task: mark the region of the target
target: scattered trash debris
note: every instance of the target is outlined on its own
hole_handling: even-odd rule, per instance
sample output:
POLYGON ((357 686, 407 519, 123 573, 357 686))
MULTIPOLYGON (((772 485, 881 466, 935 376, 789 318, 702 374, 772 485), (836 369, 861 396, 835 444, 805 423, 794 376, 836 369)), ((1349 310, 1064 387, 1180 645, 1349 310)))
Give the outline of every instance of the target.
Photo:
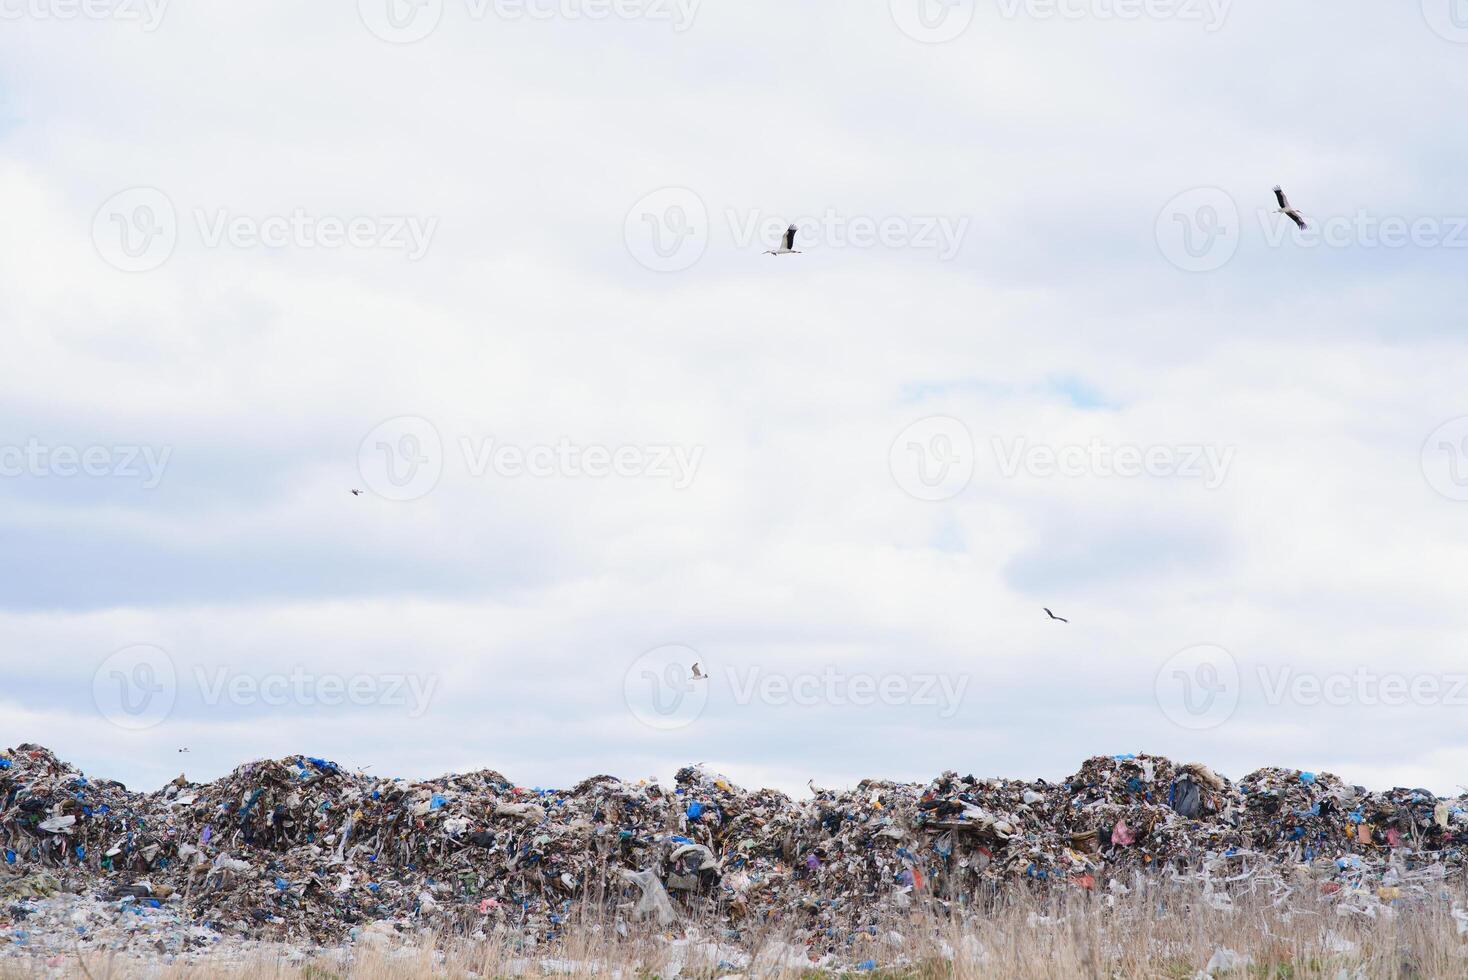
MULTIPOLYGON (((1234 783, 1206 767, 1143 754, 1094 757, 1064 782, 985 779, 948 772, 924 786, 867 779, 848 792, 812 787, 813 798, 798 801, 772 790, 747 791, 698 766, 680 770, 672 788, 596 775, 567 790, 524 787, 489 769, 422 782, 376 777, 307 755, 253 762, 210 784, 193 784, 181 776, 156 793, 137 793, 112 780, 89 778, 39 746, 28 744, 0 753, 0 936, 18 944, 29 920, 64 915, 64 930, 87 941, 106 924, 157 948, 165 926, 174 953, 245 939, 316 945, 379 941, 395 933, 473 936, 508 930, 539 940, 554 939, 575 907, 596 904, 620 923, 721 922, 731 938, 753 923, 796 922, 824 953, 850 942, 894 943, 889 917, 919 907, 960 915, 980 909, 1005 887, 1076 890, 1113 905, 1147 877, 1196 884, 1209 907, 1228 910, 1241 890, 1281 897, 1303 888, 1345 917, 1377 917, 1439 895, 1448 876, 1461 879, 1468 840, 1468 807, 1417 788, 1370 793, 1327 774, 1263 768, 1234 783)), ((1459 930, 1468 929, 1468 912, 1452 909, 1459 930)), ((1224 970, 1221 948, 1207 970, 1224 970)))
POLYGON ((1210 977, 1216 974, 1242 970, 1249 966, 1251 961, 1247 956, 1243 956, 1231 949, 1224 947, 1220 947, 1215 951, 1205 967, 1205 975, 1210 977))

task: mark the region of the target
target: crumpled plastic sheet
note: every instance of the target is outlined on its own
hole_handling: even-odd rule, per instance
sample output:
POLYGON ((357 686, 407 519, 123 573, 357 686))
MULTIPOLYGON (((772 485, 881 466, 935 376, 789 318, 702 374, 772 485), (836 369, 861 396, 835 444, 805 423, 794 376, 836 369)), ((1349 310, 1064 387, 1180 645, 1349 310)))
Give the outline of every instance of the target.
POLYGON ((399 928, 468 936, 511 928, 530 942, 553 940, 588 905, 611 911, 620 922, 718 921, 733 935, 752 924, 783 924, 829 947, 917 906, 963 915, 981 912, 1008 888, 1087 889, 1116 899, 1147 876, 1200 883, 1208 903, 1226 909, 1241 894, 1262 895, 1278 906, 1304 891, 1333 900, 1338 915, 1374 917, 1429 898, 1448 877, 1462 877, 1468 819, 1463 799, 1440 799, 1419 788, 1370 793, 1327 774, 1263 768, 1234 783, 1206 766, 1147 755, 1097 756, 1064 781, 989 779, 945 773, 926 785, 866 780, 850 791, 814 790, 812 799, 794 799, 773 790, 748 791, 696 766, 678 771, 673 788, 597 775, 568 790, 524 787, 489 769, 416 783, 347 771, 327 760, 302 756, 249 763, 208 785, 176 780, 157 793, 133 793, 115 781, 89 778, 39 746, 26 744, 0 754, 0 928, 20 929, 27 905, 67 891, 142 912, 166 911, 186 923, 200 946, 221 935, 296 943, 337 944, 399 928))
POLYGON ((650 870, 638 872, 619 870, 621 877, 637 885, 643 894, 633 911, 640 917, 655 919, 660 925, 668 925, 676 921, 677 917, 667 893, 655 871, 650 870))

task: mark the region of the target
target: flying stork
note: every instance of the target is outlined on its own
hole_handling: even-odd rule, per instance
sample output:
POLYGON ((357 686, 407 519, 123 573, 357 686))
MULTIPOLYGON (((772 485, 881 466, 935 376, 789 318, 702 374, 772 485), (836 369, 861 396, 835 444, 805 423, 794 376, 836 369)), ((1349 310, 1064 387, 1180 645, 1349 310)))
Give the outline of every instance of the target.
POLYGON ((1301 230, 1305 230, 1308 226, 1305 219, 1299 210, 1291 206, 1285 193, 1280 186, 1276 185, 1273 190, 1278 202, 1279 206, 1273 213, 1280 213, 1285 215, 1293 221, 1301 230))
POLYGON ((781 245, 778 250, 767 250, 764 254, 776 255, 801 254, 801 252, 793 248, 797 227, 793 223, 786 231, 782 239, 781 245))

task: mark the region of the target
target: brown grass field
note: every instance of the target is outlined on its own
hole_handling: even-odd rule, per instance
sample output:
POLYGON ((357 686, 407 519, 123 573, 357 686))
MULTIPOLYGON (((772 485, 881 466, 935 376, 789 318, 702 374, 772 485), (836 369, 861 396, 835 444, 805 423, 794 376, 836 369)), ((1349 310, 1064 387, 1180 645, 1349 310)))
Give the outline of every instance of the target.
MULTIPOLYGON (((1112 898, 1086 893, 1061 896, 1008 898, 984 914, 970 913, 963 922, 919 908, 899 913, 853 940, 832 941, 838 952, 823 962, 809 952, 810 927, 743 928, 736 940, 717 928, 686 921, 667 929, 621 925, 587 914, 554 942, 531 945, 522 935, 508 931, 472 940, 439 941, 427 934, 405 936, 403 941, 287 957, 285 947, 257 949, 234 957, 165 963, 132 955, 80 951, 64 956, 0 960, 0 978, 59 976, 114 980, 126 977, 333 980, 355 977, 389 980, 435 977, 592 977, 637 980, 680 977, 707 980, 732 975, 791 978, 843 975, 881 980, 925 980, 929 978, 1168 978, 1186 980, 1202 976, 1253 978, 1468 978, 1468 941, 1453 914, 1468 897, 1457 885, 1436 896, 1357 905, 1375 912, 1339 911, 1347 905, 1306 897, 1278 882, 1235 899, 1232 909, 1187 885, 1158 885, 1112 898)), ((836 937, 852 935, 837 923, 831 923, 836 937)))

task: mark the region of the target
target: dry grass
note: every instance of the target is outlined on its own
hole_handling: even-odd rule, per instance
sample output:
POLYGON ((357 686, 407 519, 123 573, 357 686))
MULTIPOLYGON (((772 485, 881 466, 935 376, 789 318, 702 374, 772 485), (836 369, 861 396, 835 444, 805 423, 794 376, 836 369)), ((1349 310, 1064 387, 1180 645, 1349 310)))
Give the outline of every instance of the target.
POLYGON ((673 929, 624 928, 591 916, 569 928, 557 942, 530 947, 524 936, 509 931, 475 941, 444 941, 421 936, 399 949, 359 949, 349 954, 323 952, 293 963, 278 955, 253 954, 247 959, 168 963, 94 953, 71 957, 48 969, 42 961, 0 960, 0 979, 44 974, 114 980, 143 976, 186 980, 345 980, 348 976, 386 980, 427 977, 524 977, 713 978, 733 973, 793 979, 840 972, 881 980, 926 980, 930 978, 1195 978, 1222 947, 1248 958, 1247 964, 1214 975, 1243 978, 1460 978, 1468 976, 1468 937, 1460 936, 1450 907, 1464 904, 1462 891, 1381 908, 1375 916, 1337 913, 1337 906, 1292 893, 1278 905, 1261 895, 1241 897, 1232 909, 1214 908, 1198 890, 1171 886, 1135 891, 1108 904, 1103 895, 1011 899, 984 913, 971 912, 962 923, 924 908, 901 913, 856 935, 842 923, 805 921, 742 929, 736 942, 720 929, 685 923, 673 929), (807 955, 807 941, 819 934, 837 953, 819 965, 807 955))

